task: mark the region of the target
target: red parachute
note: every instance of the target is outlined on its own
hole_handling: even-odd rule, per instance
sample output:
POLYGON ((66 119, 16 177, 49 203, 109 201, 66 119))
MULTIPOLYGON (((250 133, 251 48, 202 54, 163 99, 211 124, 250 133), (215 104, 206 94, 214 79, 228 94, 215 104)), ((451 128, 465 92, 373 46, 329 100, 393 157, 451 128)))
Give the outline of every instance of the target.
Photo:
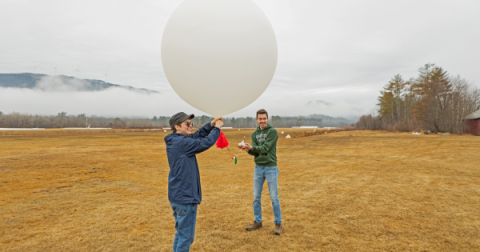
POLYGON ((226 147, 229 152, 231 157, 235 162, 235 164, 237 163, 237 159, 235 155, 233 155, 231 151, 230 151, 228 147, 229 143, 226 137, 222 131, 220 135, 220 136, 217 141, 216 144, 217 147, 222 149, 226 147))

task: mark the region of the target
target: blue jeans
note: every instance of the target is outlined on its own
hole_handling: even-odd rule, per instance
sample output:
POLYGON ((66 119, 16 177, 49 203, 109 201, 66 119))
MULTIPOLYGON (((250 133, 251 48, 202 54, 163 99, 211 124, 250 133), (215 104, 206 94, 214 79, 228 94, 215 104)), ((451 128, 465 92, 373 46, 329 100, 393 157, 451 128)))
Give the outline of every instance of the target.
POLYGON ((170 202, 173 211, 173 215, 175 218, 175 227, 176 231, 173 247, 173 252, 183 252, 189 251, 190 247, 194 240, 196 223, 197 211, 197 204, 178 204, 170 202))
POLYGON ((275 219, 274 224, 282 224, 280 203, 278 193, 278 179, 279 171, 277 166, 272 166, 268 167, 256 165, 254 175, 254 195, 253 208, 255 217, 255 221, 258 223, 262 222, 262 213, 261 198, 263 186, 265 179, 267 180, 271 200, 275 219))

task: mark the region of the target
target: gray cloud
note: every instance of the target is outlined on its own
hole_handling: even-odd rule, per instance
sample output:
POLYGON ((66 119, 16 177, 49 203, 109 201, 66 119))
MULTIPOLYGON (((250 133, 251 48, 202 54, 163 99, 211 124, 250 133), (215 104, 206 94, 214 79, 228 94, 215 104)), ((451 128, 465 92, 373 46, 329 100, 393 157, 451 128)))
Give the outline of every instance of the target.
POLYGON ((331 106, 334 104, 332 103, 321 100, 316 100, 314 101, 309 101, 307 102, 307 106, 315 106, 313 105, 322 106, 331 106))

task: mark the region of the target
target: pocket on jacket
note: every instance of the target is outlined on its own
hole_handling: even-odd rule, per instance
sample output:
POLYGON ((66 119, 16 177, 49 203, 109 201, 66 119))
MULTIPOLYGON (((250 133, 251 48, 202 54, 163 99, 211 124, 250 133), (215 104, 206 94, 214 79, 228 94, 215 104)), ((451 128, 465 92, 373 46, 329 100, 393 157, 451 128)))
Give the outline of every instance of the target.
POLYGON ((268 157, 269 163, 276 163, 277 161, 276 157, 272 155, 271 155, 269 156, 268 157))

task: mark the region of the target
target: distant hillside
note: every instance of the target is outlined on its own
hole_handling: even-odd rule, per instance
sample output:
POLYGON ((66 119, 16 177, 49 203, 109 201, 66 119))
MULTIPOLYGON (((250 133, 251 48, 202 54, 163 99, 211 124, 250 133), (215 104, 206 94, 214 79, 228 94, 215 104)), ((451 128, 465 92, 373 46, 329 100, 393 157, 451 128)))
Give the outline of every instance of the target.
POLYGON ((347 123, 347 124, 356 122, 359 119, 356 117, 351 117, 347 118, 339 117, 333 117, 321 114, 314 114, 310 115, 304 117, 306 118, 310 118, 321 119, 325 122, 330 121, 340 122, 347 123))
POLYGON ((89 79, 78 79, 74 77, 62 75, 55 76, 51 76, 43 74, 22 73, 14 74, 0 74, 0 87, 19 88, 37 89, 44 90, 56 90, 81 91, 101 91, 113 87, 124 88, 133 91, 141 91, 151 93, 159 93, 158 91, 119 85, 105 82, 101 80, 89 79))

